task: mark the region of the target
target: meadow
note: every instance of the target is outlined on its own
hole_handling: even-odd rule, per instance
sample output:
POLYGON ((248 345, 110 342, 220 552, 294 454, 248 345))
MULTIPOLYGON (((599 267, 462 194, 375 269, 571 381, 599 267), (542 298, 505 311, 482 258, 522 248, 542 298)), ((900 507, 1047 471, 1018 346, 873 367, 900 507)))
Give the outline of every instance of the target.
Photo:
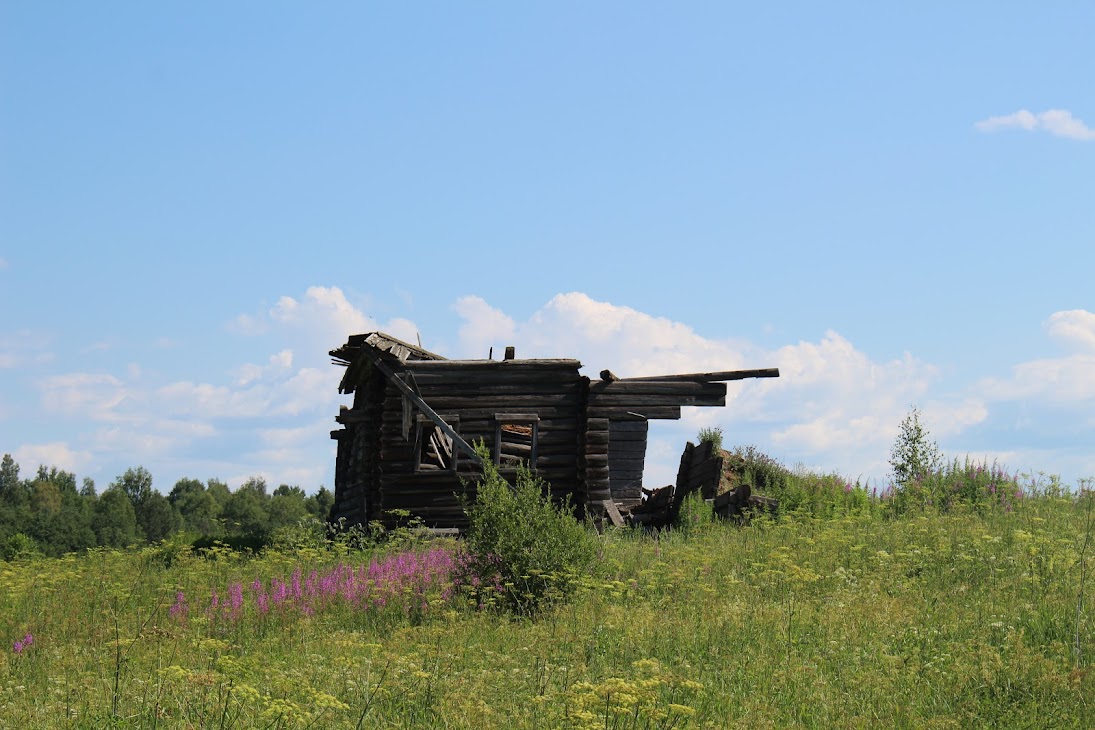
POLYGON ((247 553, 221 547, 199 552, 180 539, 130 551, 102 548, 58 558, 33 557, 0 564, 0 726, 24 728, 329 728, 408 727, 480 728, 1095 727, 1095 636, 1092 629, 1092 494, 1031 486, 1008 498, 903 506, 847 485, 826 510, 801 509, 741 525, 711 521, 695 502, 677 528, 658 535, 614 528, 596 536, 597 556, 590 571, 569 578, 575 593, 528 616, 504 610, 488 596, 508 587, 459 583, 464 548, 455 541, 418 539, 411 531, 379 544, 334 543, 247 553))

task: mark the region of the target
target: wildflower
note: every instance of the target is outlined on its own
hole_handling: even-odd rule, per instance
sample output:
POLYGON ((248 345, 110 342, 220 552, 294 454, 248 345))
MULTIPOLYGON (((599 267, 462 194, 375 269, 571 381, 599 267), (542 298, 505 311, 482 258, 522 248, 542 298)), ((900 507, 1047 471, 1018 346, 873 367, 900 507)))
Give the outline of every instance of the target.
POLYGON ((184 593, 180 590, 176 595, 176 601, 169 609, 169 615, 174 618, 185 618, 188 613, 188 607, 184 593))

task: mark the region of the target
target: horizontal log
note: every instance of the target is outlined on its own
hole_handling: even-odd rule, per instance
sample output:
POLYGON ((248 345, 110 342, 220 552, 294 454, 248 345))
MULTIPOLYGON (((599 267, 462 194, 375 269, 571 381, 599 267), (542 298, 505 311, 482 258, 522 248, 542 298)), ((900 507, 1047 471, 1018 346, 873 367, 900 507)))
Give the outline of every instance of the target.
POLYGON ((595 431, 593 432, 587 432, 585 435, 584 440, 586 444, 609 444, 609 431, 595 431))
POLYGON ((693 395, 689 394, 675 395, 619 395, 609 394, 596 396, 590 395, 588 402, 590 407, 616 407, 626 410, 644 414, 644 409, 651 407, 680 406, 716 407, 725 405, 725 394, 719 395, 693 395))
POLYGON ((612 454, 618 454, 622 455, 627 454, 645 454, 647 450, 647 444, 645 441, 627 442, 622 442, 614 440, 609 444, 609 452, 612 454))
POLYGON ((589 396, 591 400, 603 398, 608 396, 651 395, 679 396, 688 395, 707 397, 718 397, 726 395, 727 387, 725 383, 717 382, 676 382, 636 381, 623 380, 614 382, 592 382, 589 387, 589 396))
MULTIPOLYGON (((550 407, 559 407, 571 404, 577 407, 578 400, 575 394, 509 395, 485 392, 481 394, 457 395, 441 395, 423 396, 423 400, 438 413, 451 410, 456 411, 463 408, 492 408, 501 413, 536 413, 531 409, 539 406, 550 407)), ((390 409, 401 408, 401 400, 396 398, 386 400, 386 406, 390 409)))
POLYGON ((700 382, 729 381, 753 378, 765 378, 780 377, 778 368, 741 370, 671 375, 638 377, 621 379, 618 383, 639 382, 678 382, 689 381, 700 382))
POLYGON ((633 446, 637 444, 646 444, 648 440, 648 435, 645 431, 641 433, 627 432, 622 433, 613 431, 611 432, 610 443, 617 444, 624 446, 633 446))
POLYGON ((610 431, 614 434, 620 433, 621 434, 646 434, 649 430, 649 423, 644 420, 627 420, 625 421, 612 421, 610 425, 610 431))
POLYGON ((641 458, 636 459, 632 458, 617 458, 611 455, 608 462, 610 471, 615 475, 617 473, 629 473, 636 472, 640 474, 644 471, 645 460, 641 458))
MULTIPOLYGON (((448 414, 457 417, 462 423, 480 420, 492 422, 496 413, 512 412, 514 409, 510 407, 499 407, 477 403, 475 405, 452 409, 448 414)), ((558 419, 577 420, 579 411, 577 402, 570 404, 560 404, 539 406, 525 411, 540 416, 542 422, 551 419, 558 419)), ((401 403, 399 408, 388 409, 384 416, 385 424, 392 422, 398 423, 401 418, 401 403)))
MULTIPOLYGON (((483 411, 490 416, 469 417, 467 408, 450 413, 440 415, 453 417, 458 422, 459 432, 472 431, 493 432, 497 424, 494 415, 503 411, 483 411)), ((540 418, 539 429, 541 433, 549 431, 578 431, 577 409, 573 409, 568 417, 540 418)), ((402 413, 400 409, 386 413, 383 418, 383 424, 386 428, 391 427, 401 427, 402 419, 402 413)))
POLYGON ((648 419, 667 420, 678 420, 682 416, 680 407, 663 406, 659 407, 645 407, 641 409, 625 409, 615 406, 596 406, 591 404, 586 408, 591 421, 595 419, 607 420, 613 418, 626 418, 632 412, 639 413, 648 419))
POLYGON ((573 359, 516 359, 512 360, 438 360, 407 361, 404 365, 406 369, 416 373, 421 372, 440 372, 450 370, 465 370, 471 372, 478 370, 490 371, 495 370, 502 372, 509 370, 515 370, 542 369, 546 370, 559 369, 576 370, 581 367, 580 361, 573 359))
POLYGON ((530 379, 526 382, 499 383, 486 379, 481 381, 455 382, 438 379, 419 378, 415 380, 423 397, 427 399, 432 396, 449 394, 474 396, 489 393, 512 395, 565 394, 578 394, 584 390, 584 384, 572 379, 555 382, 546 382, 542 379, 530 379))

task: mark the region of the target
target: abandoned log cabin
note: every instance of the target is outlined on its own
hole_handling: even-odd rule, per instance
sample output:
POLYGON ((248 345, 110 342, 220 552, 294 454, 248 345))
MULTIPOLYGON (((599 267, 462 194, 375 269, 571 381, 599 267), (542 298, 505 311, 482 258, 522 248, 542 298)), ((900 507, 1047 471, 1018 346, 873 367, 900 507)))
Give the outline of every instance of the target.
POLYGON ((329 354, 346 369, 338 391, 354 395, 352 407, 343 406, 336 420, 342 427, 330 433, 337 445, 333 520, 350 525, 376 521, 392 524, 398 515, 415 517, 431 528, 460 528, 467 525, 459 494, 473 501, 474 482, 481 471, 473 445, 482 439, 503 476, 514 478, 518 464, 523 462, 550 485, 553 498, 569 498, 579 511, 599 515, 640 501, 649 419, 680 419, 682 406, 724 406, 728 380, 779 376, 775 368, 620 379, 607 370, 594 382, 579 373, 581 363, 574 359, 517 359, 512 348, 507 348, 504 360, 450 360, 380 332, 350 336, 346 343, 329 354))

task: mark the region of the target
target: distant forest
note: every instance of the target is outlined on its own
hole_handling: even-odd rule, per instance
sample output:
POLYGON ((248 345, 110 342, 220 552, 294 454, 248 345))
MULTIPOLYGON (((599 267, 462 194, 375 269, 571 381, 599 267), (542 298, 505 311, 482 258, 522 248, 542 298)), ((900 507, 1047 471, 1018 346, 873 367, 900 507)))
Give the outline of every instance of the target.
POLYGON ((92 479, 85 477, 79 485, 73 473, 42 465, 33 478, 20 479, 20 467, 8 453, 0 462, 0 558, 5 560, 37 554, 56 556, 100 546, 121 548, 136 544, 154 543, 176 536, 198 545, 220 542, 239 547, 259 548, 279 539, 303 533, 320 533, 333 503, 333 494, 323 486, 310 497, 301 487, 282 484, 269 493, 264 479, 254 476, 234 491, 219 479, 179 479, 166 496, 153 488, 153 476, 143 467, 129 468, 99 494, 92 479))

